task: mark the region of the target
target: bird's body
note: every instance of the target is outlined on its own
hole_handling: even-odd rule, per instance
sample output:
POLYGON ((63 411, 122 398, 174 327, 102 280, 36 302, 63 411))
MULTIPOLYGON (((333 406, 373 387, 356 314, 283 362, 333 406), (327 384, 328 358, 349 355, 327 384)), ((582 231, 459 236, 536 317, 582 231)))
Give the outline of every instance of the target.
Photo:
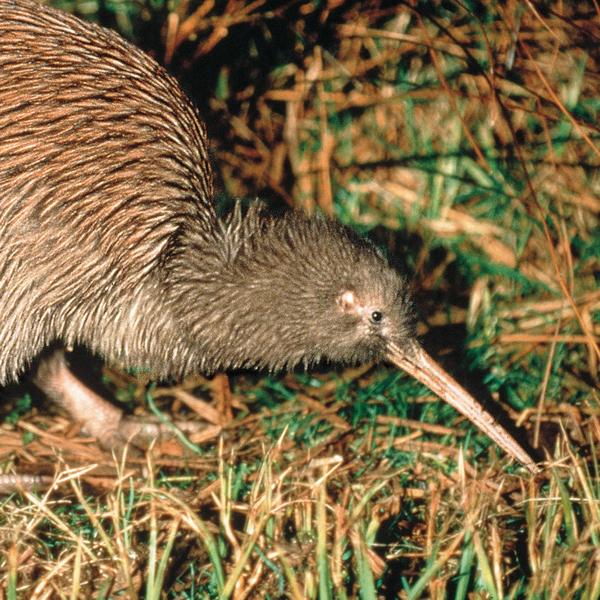
MULTIPOLYGON (((342 364, 391 359, 444 395, 444 374, 440 369, 432 382, 418 372, 433 364, 414 339, 414 313, 406 283, 373 246, 344 227, 324 219, 310 219, 294 213, 278 218, 265 217, 256 207, 220 220, 214 210, 212 178, 204 126, 175 81, 153 60, 112 33, 28 0, 0 0, 0 383, 16 378, 48 343, 82 344, 112 363, 145 368, 158 377, 241 367, 276 369, 313 364, 323 359, 342 364)), ((507 433, 489 433, 498 425, 471 399, 461 408, 460 401, 446 398, 531 468, 532 460, 507 433)))
POLYGON ((323 328, 325 297, 332 280, 356 278, 355 269, 364 262, 362 285, 378 288, 376 274, 404 285, 370 245, 335 223, 292 215, 273 220, 252 209, 244 218, 239 211, 224 220, 217 218, 212 201, 212 178, 204 127, 174 79, 144 53, 131 47, 115 34, 25 0, 0 1, 0 262, 4 267, 0 273, 0 382, 16 377, 48 342, 81 343, 113 362, 148 369, 156 377, 179 376, 197 369, 205 371, 255 365, 269 369, 315 363, 321 355, 344 362, 383 358, 383 352, 355 348, 346 357, 337 352, 342 341, 323 328))
POLYGON ((15 378, 50 341, 81 342, 110 359, 149 368, 158 376, 184 373, 196 357, 190 355, 171 311, 164 309, 167 299, 160 286, 169 249, 192 222, 199 232, 214 232, 217 227, 212 202, 212 184, 205 130, 177 84, 155 62, 113 33, 29 1, 1 0, 0 11, 0 382, 15 378))

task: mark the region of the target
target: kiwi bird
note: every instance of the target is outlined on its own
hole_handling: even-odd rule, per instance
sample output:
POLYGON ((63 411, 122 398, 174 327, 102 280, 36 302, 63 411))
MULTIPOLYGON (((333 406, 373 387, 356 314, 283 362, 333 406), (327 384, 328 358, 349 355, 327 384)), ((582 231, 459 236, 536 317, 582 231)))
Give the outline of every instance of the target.
MULTIPOLYGON (((538 467, 520 444, 422 349, 415 336, 415 313, 407 283, 372 244, 338 223, 322 218, 309 218, 294 212, 276 218, 255 207, 220 218, 215 211, 206 132, 195 109, 172 77, 150 57, 114 33, 29 0, 0 0, 0 384, 16 379, 50 343, 81 344, 111 363, 147 369, 155 378, 180 377, 195 371, 206 373, 237 368, 290 369, 298 365, 308 368, 323 360, 343 365, 386 360, 407 371, 462 413, 517 460, 534 472, 538 467)), ((106 402, 87 394, 64 369, 42 367, 41 384, 100 438, 121 428, 121 413, 106 402)))

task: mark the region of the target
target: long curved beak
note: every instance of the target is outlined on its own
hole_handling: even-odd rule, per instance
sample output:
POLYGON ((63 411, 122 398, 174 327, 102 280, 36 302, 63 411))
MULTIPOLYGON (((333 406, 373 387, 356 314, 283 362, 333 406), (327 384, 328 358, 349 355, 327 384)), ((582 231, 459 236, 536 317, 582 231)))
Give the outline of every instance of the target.
POLYGON ((415 342, 408 350, 402 350, 393 343, 389 346, 387 360, 399 367, 430 389, 437 395, 465 416, 496 443, 505 450, 507 454, 518 461, 533 473, 539 472, 539 468, 531 457, 511 435, 461 386, 426 352, 415 342))

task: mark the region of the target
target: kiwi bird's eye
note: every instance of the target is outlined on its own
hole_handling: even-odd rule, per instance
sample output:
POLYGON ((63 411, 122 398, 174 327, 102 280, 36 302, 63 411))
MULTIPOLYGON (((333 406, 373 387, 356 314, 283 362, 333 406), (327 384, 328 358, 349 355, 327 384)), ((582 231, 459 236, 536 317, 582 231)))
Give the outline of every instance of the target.
POLYGON ((380 322, 381 321, 383 316, 381 312, 379 311, 373 311, 371 314, 371 320, 376 323, 380 322))

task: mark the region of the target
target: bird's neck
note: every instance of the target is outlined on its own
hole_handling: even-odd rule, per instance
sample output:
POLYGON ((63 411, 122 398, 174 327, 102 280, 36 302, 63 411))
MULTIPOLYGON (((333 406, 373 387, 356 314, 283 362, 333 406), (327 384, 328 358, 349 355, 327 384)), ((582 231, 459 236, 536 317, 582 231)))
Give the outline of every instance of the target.
POLYGON ((300 229, 288 219, 273 219, 261 216, 260 207, 252 208, 243 216, 239 209, 220 222, 208 240, 204 233, 190 232, 166 269, 166 288, 170 296, 172 309, 190 346, 195 347, 199 357, 198 369, 205 371, 254 366, 271 370, 316 362, 319 356, 308 334, 312 315, 305 291, 319 284, 305 263, 296 256, 293 237, 300 229))

